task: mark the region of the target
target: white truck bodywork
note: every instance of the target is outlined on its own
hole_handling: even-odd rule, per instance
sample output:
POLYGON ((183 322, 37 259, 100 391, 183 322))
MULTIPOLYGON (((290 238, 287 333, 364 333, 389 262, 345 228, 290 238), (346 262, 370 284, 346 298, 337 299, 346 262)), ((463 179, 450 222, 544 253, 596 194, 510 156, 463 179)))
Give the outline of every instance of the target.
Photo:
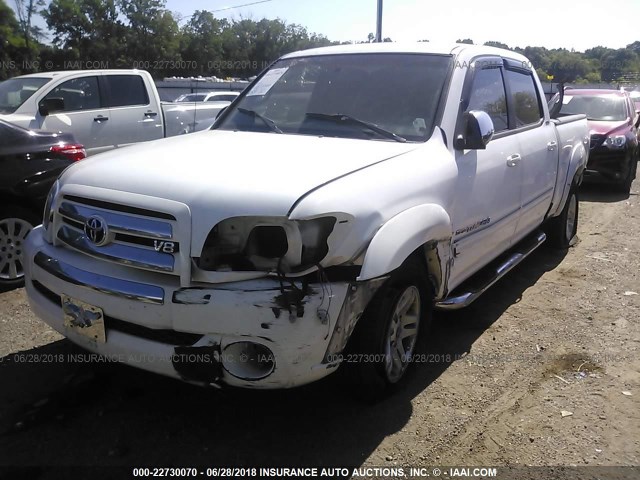
POLYGON ((28 98, 11 114, 0 114, 0 118, 25 128, 39 130, 72 132, 77 140, 84 145, 89 155, 140 142, 159 139, 206 129, 212 125, 218 112, 227 106, 230 102, 192 103, 178 104, 161 101, 153 80, 148 72, 139 70, 87 70, 83 71, 45 72, 21 76, 15 79, 42 79, 48 81, 28 98), (109 106, 109 85, 105 80, 114 77, 131 77, 139 80, 143 99, 139 101, 131 100, 132 104, 109 106), (65 110, 42 115, 39 107, 43 99, 53 97, 68 98, 65 110), (88 108, 82 101, 89 93, 78 86, 95 87, 93 94, 100 97, 100 105, 97 101, 88 108), (72 105, 74 99, 78 105, 72 105))
POLYGON ((25 263, 27 292, 34 312, 52 327, 85 348, 152 371, 198 383, 218 383, 255 388, 289 387, 314 381, 336 370, 339 354, 375 292, 412 253, 424 252, 435 303, 444 302, 451 292, 562 210, 572 184, 579 183, 587 161, 589 136, 584 116, 559 122, 550 119, 545 101, 540 100, 541 120, 533 125, 496 134, 483 150, 455 147, 465 90, 484 59, 515 62, 532 75, 540 99, 545 99, 539 82, 524 56, 490 47, 380 44, 333 47, 291 54, 284 59, 337 55, 409 53, 448 56, 453 62, 441 106, 442 113, 429 138, 420 143, 226 130, 220 128, 113 151, 68 168, 54 188, 44 224, 29 235, 25 263), (208 269, 203 262, 219 229, 232 232, 252 231, 263 224, 285 226, 289 250, 279 258, 277 275, 273 271, 229 268, 208 269), (108 340, 100 343, 70 327, 59 301, 67 296, 103 310, 108 340), (325 256, 300 270, 286 265, 304 243, 304 224, 322 230, 321 221, 334 218, 325 256), (238 348, 248 342, 258 346, 256 352, 270 352, 272 360, 263 376, 251 367, 238 367, 238 348), (197 374, 177 361, 175 356, 188 353, 209 355, 197 374), (97 235, 89 220, 96 217, 105 224, 104 236, 97 235), (162 242, 180 246, 167 254, 162 242), (125 235, 137 235, 143 249, 125 235), (185 344, 184 334, 193 336, 193 342, 185 344), (210 378, 201 373, 209 367, 210 378))

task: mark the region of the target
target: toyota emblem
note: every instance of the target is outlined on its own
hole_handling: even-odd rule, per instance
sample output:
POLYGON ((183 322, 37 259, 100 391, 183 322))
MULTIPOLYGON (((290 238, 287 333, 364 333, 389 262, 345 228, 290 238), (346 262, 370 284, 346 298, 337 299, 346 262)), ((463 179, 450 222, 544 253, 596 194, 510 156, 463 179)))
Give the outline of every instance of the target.
POLYGON ((86 236, 90 241, 98 246, 101 246, 107 243, 109 239, 108 236, 108 227, 104 219, 98 216, 91 216, 85 221, 84 230, 86 236))

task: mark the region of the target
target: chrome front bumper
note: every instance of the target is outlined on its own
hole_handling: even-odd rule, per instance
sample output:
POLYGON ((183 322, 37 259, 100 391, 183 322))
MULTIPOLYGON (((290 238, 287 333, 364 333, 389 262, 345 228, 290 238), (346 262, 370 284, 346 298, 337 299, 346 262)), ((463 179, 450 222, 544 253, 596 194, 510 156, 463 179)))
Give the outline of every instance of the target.
POLYGON ((177 371, 172 361, 177 351, 186 347, 180 339, 190 335, 196 339, 188 348, 210 348, 220 353, 234 343, 250 341, 267 347, 274 353, 275 369, 268 377, 251 381, 235 377, 223 369, 220 382, 236 386, 255 388, 285 388, 312 382, 334 371, 336 366, 325 362, 326 354, 350 288, 346 282, 309 286, 296 306, 290 305, 277 280, 272 278, 221 284, 195 285, 185 287, 178 276, 139 270, 98 260, 67 248, 56 247, 43 241, 42 227, 37 227, 28 235, 25 251, 26 288, 33 311, 55 330, 86 349, 141 368, 184 380, 194 381, 177 371), (58 298, 64 295, 101 308, 107 321, 106 343, 99 343, 70 331, 64 326, 62 309, 58 298), (164 337, 179 339, 175 341, 163 341, 164 337))

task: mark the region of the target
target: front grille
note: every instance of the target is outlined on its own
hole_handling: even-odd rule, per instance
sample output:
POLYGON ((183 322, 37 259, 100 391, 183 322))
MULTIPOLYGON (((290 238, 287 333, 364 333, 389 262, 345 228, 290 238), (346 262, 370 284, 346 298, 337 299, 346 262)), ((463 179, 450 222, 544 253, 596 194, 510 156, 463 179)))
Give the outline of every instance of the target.
POLYGON ((597 148, 603 144, 607 137, 607 135, 601 134, 591 134, 590 139, 590 149, 592 150, 596 148, 597 148))
MULTIPOLYGON (((116 331, 141 338, 160 343, 176 346, 191 346, 198 342, 204 335, 176 331, 171 329, 153 329, 117 319, 106 315, 104 317, 107 339, 109 331, 116 331)), ((34 288, 42 295, 54 304, 61 308, 61 297, 37 281, 33 281, 34 288)))
POLYGON ((64 198, 73 202, 95 207, 106 210, 110 210, 137 215, 162 219, 175 221, 176 219, 173 215, 162 212, 159 212, 141 208, 117 204, 100 200, 91 199, 70 195, 65 195, 64 198))
POLYGON ((174 238, 175 216, 164 213, 73 196, 64 196, 57 212, 60 218, 56 237, 68 247, 96 258, 131 267, 173 274, 176 270, 176 255, 179 251, 180 245, 174 238), (86 222, 94 217, 99 217, 100 238, 89 238, 86 222))

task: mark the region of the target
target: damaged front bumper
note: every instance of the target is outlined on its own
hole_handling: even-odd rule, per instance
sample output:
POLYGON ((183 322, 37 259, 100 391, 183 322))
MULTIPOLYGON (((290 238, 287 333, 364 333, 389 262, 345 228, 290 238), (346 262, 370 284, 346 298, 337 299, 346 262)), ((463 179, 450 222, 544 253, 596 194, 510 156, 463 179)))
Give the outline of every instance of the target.
POLYGON ((25 252, 26 287, 30 303, 35 313, 54 329, 85 349, 146 370, 200 384, 222 384, 254 388, 286 388, 313 382, 335 371, 337 354, 341 352, 363 311, 383 279, 367 282, 341 281, 291 285, 270 277, 256 280, 183 288, 176 277, 104 263, 65 248, 54 247, 43 240, 42 227, 37 227, 28 237, 25 252), (65 324, 61 298, 70 298, 97 307, 103 312, 106 342, 102 342, 80 334, 65 324))
POLYGON ((591 150, 585 172, 585 178, 610 182, 620 182, 625 178, 629 170, 631 161, 629 152, 626 148, 618 150, 612 150, 604 146, 600 146, 591 150))

